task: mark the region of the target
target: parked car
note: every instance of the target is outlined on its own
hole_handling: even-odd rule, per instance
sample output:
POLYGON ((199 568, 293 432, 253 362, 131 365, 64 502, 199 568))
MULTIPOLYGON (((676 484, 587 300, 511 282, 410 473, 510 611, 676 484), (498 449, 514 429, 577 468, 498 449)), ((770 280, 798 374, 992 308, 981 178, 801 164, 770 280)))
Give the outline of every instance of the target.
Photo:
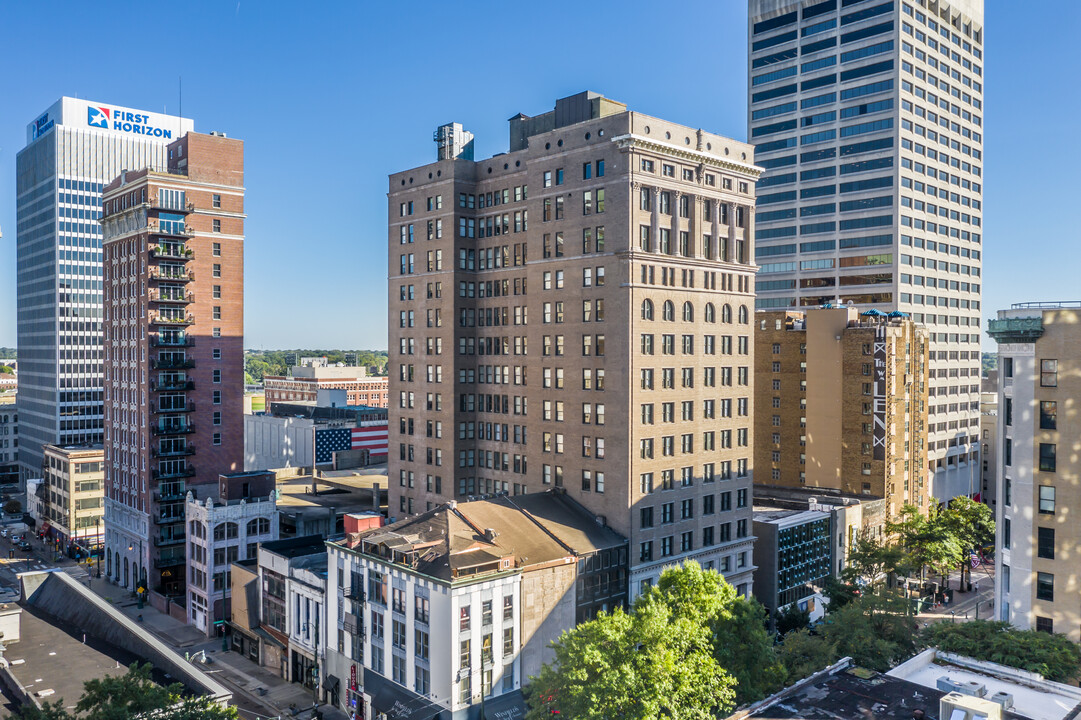
POLYGON ((22 540, 18 545, 19 548, 24 551, 30 551, 32 548, 31 544, 26 540, 22 540))
POLYGON ((5 528, 1 530, 0 531, 0 537, 4 537, 6 538, 9 534, 7 529, 5 528))

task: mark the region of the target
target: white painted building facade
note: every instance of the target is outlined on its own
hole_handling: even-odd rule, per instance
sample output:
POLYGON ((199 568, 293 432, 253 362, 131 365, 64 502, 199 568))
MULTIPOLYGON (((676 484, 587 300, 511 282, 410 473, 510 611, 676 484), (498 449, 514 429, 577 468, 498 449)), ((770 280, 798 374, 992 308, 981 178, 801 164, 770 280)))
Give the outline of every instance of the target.
POLYGON ((275 497, 233 500, 223 503, 212 498, 197 501, 189 491, 186 502, 187 550, 188 623, 211 635, 214 628, 214 622, 224 618, 231 587, 230 564, 236 560, 257 558, 259 543, 279 539, 279 521, 275 497))

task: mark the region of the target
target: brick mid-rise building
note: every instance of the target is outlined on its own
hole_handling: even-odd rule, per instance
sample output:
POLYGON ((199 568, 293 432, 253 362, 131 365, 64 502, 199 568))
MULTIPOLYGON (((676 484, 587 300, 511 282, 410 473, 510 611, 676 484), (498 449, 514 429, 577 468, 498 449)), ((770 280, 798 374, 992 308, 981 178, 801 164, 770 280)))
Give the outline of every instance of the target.
POLYGON ((510 119, 510 152, 477 162, 472 159, 472 136, 453 124, 438 129, 439 161, 389 176, 390 513, 398 518, 431 510, 443 501, 504 493, 517 494, 561 488, 631 541, 631 594, 657 577, 664 566, 690 557, 720 570, 746 593, 751 577, 751 389, 754 247, 752 218, 757 170, 750 145, 636 112, 591 92, 558 100, 554 112, 510 119))
POLYGON ((929 331, 909 318, 863 316, 853 307, 787 311, 759 311, 756 315, 755 394, 756 398, 755 435, 756 482, 765 485, 812 488, 885 498, 887 517, 894 518, 906 502, 926 511, 932 492, 926 471, 929 443, 928 408, 929 331))
POLYGON ((183 599, 185 584, 185 496, 189 491, 198 499, 216 490, 219 475, 243 470, 242 403, 243 385, 243 247, 244 227, 243 142, 220 135, 188 133, 168 146, 168 167, 126 172, 105 187, 103 198, 104 254, 106 537, 106 571, 114 581, 134 590, 138 586, 183 599))

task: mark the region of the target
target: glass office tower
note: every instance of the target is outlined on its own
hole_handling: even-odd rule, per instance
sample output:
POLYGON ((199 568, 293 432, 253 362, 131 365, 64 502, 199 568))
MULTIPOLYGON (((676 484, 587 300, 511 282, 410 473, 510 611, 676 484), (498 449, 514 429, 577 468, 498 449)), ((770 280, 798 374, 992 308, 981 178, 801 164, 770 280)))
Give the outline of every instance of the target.
POLYGON ((927 442, 929 464, 925 487, 912 490, 942 499, 979 492, 980 304, 982 278, 983 0, 961 0, 951 3, 924 0, 749 0, 749 137, 756 147, 755 162, 767 170, 758 183, 756 219, 757 308, 815 307, 831 302, 908 313, 932 333, 928 437, 908 436, 910 428, 895 428, 909 442, 927 442))
POLYGON ((43 444, 67 445, 103 442, 102 407, 102 237, 99 223, 102 187, 125 169, 166 166, 165 145, 193 129, 192 120, 66 97, 57 101, 27 126, 27 145, 17 156, 17 331, 19 362, 20 465, 22 478, 40 477, 43 444))

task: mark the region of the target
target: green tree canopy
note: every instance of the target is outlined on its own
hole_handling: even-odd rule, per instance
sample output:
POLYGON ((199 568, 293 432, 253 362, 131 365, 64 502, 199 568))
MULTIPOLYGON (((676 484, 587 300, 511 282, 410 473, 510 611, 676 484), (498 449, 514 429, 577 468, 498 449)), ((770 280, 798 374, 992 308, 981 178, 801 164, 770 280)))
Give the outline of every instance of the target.
POLYGON ((901 546, 884 544, 863 531, 854 538, 849 549, 846 565, 841 573, 842 579, 848 583, 866 586, 874 586, 880 583, 884 575, 895 572, 904 572, 910 563, 908 557, 901 546))
POLYGON ((826 667, 838 659, 835 648, 821 636, 814 635, 807 629, 800 629, 785 635, 784 640, 778 651, 778 657, 786 671, 787 681, 790 684, 826 667))
POLYGON ((84 693, 75 705, 74 712, 67 711, 63 698, 51 703, 46 702, 41 709, 26 704, 20 709, 18 717, 22 720, 142 720, 151 714, 155 720, 228 720, 238 718, 237 708, 233 707, 222 707, 205 697, 185 697, 183 687, 179 682, 163 687, 151 679, 151 664, 134 663, 123 676, 109 676, 84 683, 84 693))
POLYGON ((797 630, 808 628, 810 621, 810 613, 805 610, 800 610, 798 603, 791 603, 785 608, 784 612, 779 612, 775 613, 776 631, 782 636, 797 630))
POLYGON ((879 594, 864 594, 854 599, 838 610, 828 613, 820 629, 820 634, 824 642, 833 647, 835 657, 851 656, 858 665, 882 672, 911 655, 916 649, 917 622, 908 612, 908 602, 895 592, 884 591, 879 594))
POLYGON ((921 638, 926 644, 942 650, 1038 673, 1050 680, 1061 682, 1075 677, 1081 669, 1081 648, 1063 635, 1031 630, 1019 630, 1004 622, 978 620, 957 624, 944 621, 932 624, 922 631, 921 638))
POLYGON ((665 570, 656 584, 638 597, 630 614, 617 610, 565 632, 555 644, 556 662, 545 665, 529 687, 530 720, 541 720, 552 708, 577 720, 669 718, 712 718, 729 713, 736 704, 758 699, 778 688, 785 678, 784 667, 778 662, 765 627, 765 611, 759 604, 741 597, 716 571, 702 569, 697 563, 689 562, 681 567, 665 570))
POLYGON ((756 600, 737 596, 712 621, 715 655, 720 665, 736 679, 736 701, 738 705, 759 700, 783 686, 786 674, 783 666, 777 657, 773 641, 767 630, 767 610, 756 600))

